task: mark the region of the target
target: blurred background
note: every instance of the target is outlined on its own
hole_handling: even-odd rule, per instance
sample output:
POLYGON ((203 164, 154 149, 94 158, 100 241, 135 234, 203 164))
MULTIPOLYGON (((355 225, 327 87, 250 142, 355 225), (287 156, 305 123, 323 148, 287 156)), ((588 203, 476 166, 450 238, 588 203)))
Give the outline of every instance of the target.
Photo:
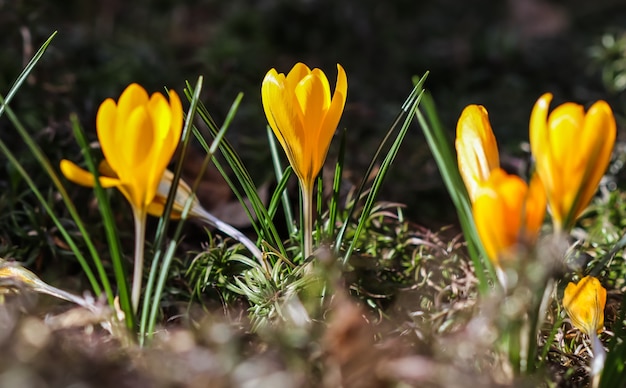
MULTIPOLYGON (((400 0, 383 2, 372 0, 232 0, 226 1, 204 0, 106 0, 90 1, 0 0, 0 93, 5 93, 38 46, 55 30, 59 33, 36 69, 11 106, 55 163, 63 157, 83 161, 68 123, 68 114, 76 112, 89 135, 95 140, 95 112, 105 97, 117 97, 130 82, 137 82, 154 92, 170 86, 181 94, 186 80, 194 84, 199 74, 204 77, 202 100, 219 124, 239 92, 245 93, 243 103, 227 136, 246 161, 259 185, 272 178, 260 93, 261 80, 271 67, 285 73, 298 61, 323 69, 334 86, 337 62, 345 67, 349 84, 347 105, 340 127, 347 129, 349 179, 360 180, 375 150, 412 87, 412 77, 430 71, 426 85, 438 105, 440 116, 452 139, 457 118, 465 105, 475 103, 486 105, 505 160, 513 166, 526 158, 520 144, 527 139, 529 113, 536 99, 547 90, 555 94, 555 103, 571 100, 587 105, 598 99, 607 99, 615 109, 621 129, 626 106, 623 91, 626 86, 626 3, 620 0, 510 0, 506 1, 400 0)), ((404 143, 380 198, 407 204, 407 214, 418 223, 436 227, 454 222, 455 216, 418 125, 414 125, 404 143)), ((26 187, 0 154, 0 213, 17 212, 16 202, 28 207, 26 187)), ((0 118, 0 137, 14 145, 23 162, 37 175, 40 167, 20 150, 21 144, 7 117, 0 118)), ((336 140, 329 158, 336 154, 336 140)))

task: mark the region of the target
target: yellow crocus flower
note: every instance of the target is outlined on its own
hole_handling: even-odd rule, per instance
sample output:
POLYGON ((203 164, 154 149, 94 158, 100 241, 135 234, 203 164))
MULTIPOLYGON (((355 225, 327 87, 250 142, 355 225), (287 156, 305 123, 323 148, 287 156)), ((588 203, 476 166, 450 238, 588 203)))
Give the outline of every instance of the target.
POLYGON ((489 258, 498 267, 508 260, 514 258, 515 250, 518 245, 531 245, 535 242, 540 230, 545 214, 546 200, 542 185, 538 176, 533 176, 529 185, 517 176, 508 174, 503 170, 498 168, 492 171, 489 178, 482 185, 473 204, 473 214, 478 234, 489 258))
POLYGON ((564 292, 563 305, 574 327, 591 337, 593 335, 602 331, 604 324, 604 311, 606 302, 607 292, 598 279, 592 276, 584 276, 577 284, 570 282, 564 292))
MULTIPOLYGON (((106 176, 100 177, 100 182, 103 187, 116 187, 121 191, 134 208, 145 212, 155 197, 159 183, 178 145, 182 129, 183 114, 181 101, 174 91, 170 91, 169 103, 161 93, 155 93, 150 97, 141 85, 133 83, 124 90, 117 103, 112 99, 107 99, 100 105, 96 120, 97 133, 101 148, 108 165, 116 177, 106 176)), ((94 178, 91 173, 82 169, 68 160, 61 160, 61 170, 68 179, 78 184, 90 187, 94 187, 94 178)))
POLYGON ((530 120, 530 146, 536 163, 535 167, 546 189, 550 210, 556 231, 569 230, 574 224, 576 219, 590 202, 609 163, 616 135, 616 123, 610 106, 604 101, 596 101, 585 114, 584 106, 569 102, 562 104, 548 114, 552 94, 546 93, 535 103, 530 120))
POLYGON ((323 71, 317 68, 312 70, 303 63, 297 63, 286 76, 272 68, 266 75, 262 84, 262 101, 265 113, 270 126, 286 153, 289 161, 296 174, 304 186, 311 188, 324 163, 329 146, 342 114, 345 104, 347 92, 347 77, 342 65, 337 65, 338 73, 336 85, 332 99, 328 80, 323 71))
MULTIPOLYGON (((171 90, 169 94, 169 101, 160 93, 155 93, 149 96, 145 89, 138 84, 132 83, 124 90, 117 103, 111 98, 105 100, 98 109, 96 120, 97 135, 105 158, 107 167, 112 173, 98 179, 103 187, 116 187, 127 199, 131 205, 135 222, 135 258, 132 291, 132 304, 135 312, 138 308, 142 277, 146 218, 150 207, 154 200, 163 175, 178 145, 182 131, 183 117, 182 104, 177 94, 171 90)), ((67 160, 62 160, 60 166, 62 173, 70 180, 81 185, 93 187, 95 183, 94 175, 67 160)))
POLYGON ((336 85, 332 99, 328 80, 323 71, 317 68, 312 70, 303 63, 297 63, 286 76, 271 68, 263 79, 261 90, 263 107, 269 124, 284 150, 291 165, 299 179, 303 198, 304 230, 304 257, 308 257, 311 253, 312 213, 312 192, 315 180, 323 165, 333 136, 340 120, 345 104, 347 92, 347 77, 342 65, 337 65, 338 72, 336 85))
POLYGON ((490 172, 499 167, 499 155, 496 140, 489 121, 487 109, 480 105, 468 105, 462 112, 457 124, 455 147, 456 147, 459 171, 466 187, 471 201, 473 202, 476 198, 480 185, 489 178, 490 172))

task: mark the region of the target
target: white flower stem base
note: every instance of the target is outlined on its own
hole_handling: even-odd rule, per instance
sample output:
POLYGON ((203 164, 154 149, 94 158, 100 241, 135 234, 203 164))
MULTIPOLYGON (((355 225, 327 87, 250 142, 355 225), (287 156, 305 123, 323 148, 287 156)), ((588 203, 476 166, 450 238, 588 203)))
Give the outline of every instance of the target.
POLYGON ((133 208, 133 212, 135 227, 135 242, 134 265, 133 279, 132 284, 131 299, 133 311, 136 315, 137 312, 141 293, 143 273, 144 249, 145 245, 145 236, 147 212, 133 208))
POLYGON ((303 240, 303 262, 312 255, 312 243, 313 221, 313 187, 308 187, 301 183, 301 191, 303 208, 302 210, 303 220, 302 224, 303 240))

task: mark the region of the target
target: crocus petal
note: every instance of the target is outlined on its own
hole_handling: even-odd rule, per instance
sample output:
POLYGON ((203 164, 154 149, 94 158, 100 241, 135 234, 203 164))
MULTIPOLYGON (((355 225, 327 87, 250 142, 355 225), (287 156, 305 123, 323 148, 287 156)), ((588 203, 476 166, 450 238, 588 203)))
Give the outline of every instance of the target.
POLYGON ((327 79, 324 85, 325 75, 323 78, 319 75, 319 71, 314 71, 301 80, 297 85, 295 91, 296 100, 301 109, 303 114, 302 119, 311 130, 307 131, 308 137, 318 133, 327 111, 330 103, 330 93, 327 79))
POLYGON ((173 154, 178 146, 182 133, 183 125, 183 110, 181 101, 178 95, 174 90, 170 90, 169 93, 170 117, 170 128, 167 133, 167 137, 164 143, 164 153, 173 154))
POLYGON ((119 151, 123 156, 126 167, 122 170, 116 170, 117 174, 124 183, 131 193, 133 205, 139 209, 143 207, 147 197, 146 195, 149 178, 150 160, 146 158, 153 144, 153 132, 152 124, 147 111, 144 107, 138 107, 131 114, 126 123, 126 131, 128 135, 127 140, 119 145, 119 151))
POLYGON ((283 145, 284 137, 279 136, 280 132, 273 113, 271 109, 274 101, 281 93, 284 83, 284 75, 282 74, 278 75, 275 69, 270 69, 264 78, 261 89, 262 95, 262 103, 266 117, 270 126, 283 147, 286 147, 283 145))
POLYGON ((302 151, 303 143, 303 133, 300 108, 290 100, 291 96, 287 93, 284 83, 286 82, 284 74, 278 74, 272 69, 266 76, 262 85, 262 99, 263 105, 269 124, 284 150, 297 176, 301 179, 303 179, 302 169, 300 168, 304 156, 302 151))
POLYGON ((472 206, 474 219, 478 234, 489 258, 494 264, 500 266, 503 260, 507 261, 515 257, 517 245, 529 245, 534 243, 539 232, 544 217, 546 200, 541 188, 541 182, 535 177, 531 182, 530 189, 522 179, 514 175, 509 175, 503 170, 498 168, 492 171, 489 178, 480 186, 472 206))
POLYGON ((463 111, 457 123, 457 132, 455 144, 457 155, 459 170, 471 200, 475 199, 480 185, 487 180, 492 170, 499 168, 499 155, 496 140, 489 121, 487 111, 483 106, 477 105, 469 105, 463 111))
POLYGON ((347 93, 347 79, 345 71, 341 65, 337 64, 338 74, 334 93, 324 120, 319 136, 318 144, 322 145, 326 145, 326 148, 314 169, 318 171, 321 169, 327 154, 330 143, 338 126, 345 105, 347 93))
POLYGON ((591 106, 585 117, 582 132, 583 135, 580 144, 589 144, 590 146, 586 153, 589 157, 588 160, 595 160, 595 163, 585 163, 586 169, 581 181, 582 186, 577 200, 572 206, 573 219, 578 217, 587 206, 593 197, 600 181, 610 162, 612 151, 616 138, 616 122, 612 111, 609 105, 604 101, 598 101, 591 106), (598 131, 602 131, 602 135, 598 136, 598 131))
POLYGON ((539 233, 544 221, 547 204, 547 199, 545 190, 542 182, 538 174, 533 174, 533 175, 529 184, 527 194, 524 205, 523 216, 524 235, 528 243, 533 243, 539 233))
POLYGON ((337 80, 334 92, 324 123, 324 128, 322 132, 325 137, 319 141, 323 144, 329 143, 339 123, 342 113, 344 109, 347 95, 347 79, 345 71, 341 65, 337 64, 338 73, 337 76, 337 80))
POLYGON ((146 176, 146 191, 145 204, 148 205, 154 196, 164 171, 171 158, 174 151, 172 144, 175 146, 179 143, 172 138, 170 122, 172 118, 171 108, 164 96, 159 93, 152 94, 152 96, 148 105, 148 112, 150 117, 154 139, 152 145, 146 158, 147 163, 145 172, 146 176))
POLYGON ((124 163, 119 156, 116 135, 117 106, 113 99, 108 98, 99 107, 96 118, 96 125, 97 133, 101 148, 105 158, 115 170, 123 168, 124 163))
MULTIPOLYGON (((60 163, 60 170, 67 179, 77 184, 88 187, 94 187, 95 183, 95 176, 90 172, 81 168, 71 161, 63 159, 60 163)), ((99 178, 102 188, 117 187, 122 183, 118 179, 102 176, 99 178)))
POLYGON ((324 145, 318 143, 319 135, 326 113, 330 98, 330 93, 328 89, 324 91, 324 85, 319 76, 319 72, 313 72, 305 77, 297 86, 295 90, 295 94, 296 100, 302 111, 302 122, 306 124, 306 128, 303 132, 302 148, 311 150, 310 157, 305 157, 300 161, 301 165, 301 171, 303 178, 307 185, 311 185, 320 169, 315 169, 316 165, 321 165, 319 159, 325 155, 324 145))
POLYGON ((550 103, 553 97, 551 93, 545 93, 536 102, 531 113, 529 129, 529 135, 532 155, 542 155, 544 149, 548 143, 547 138, 548 133, 547 128, 547 121, 550 103))
POLYGON ((136 83, 131 83, 122 93, 118 101, 118 113, 117 113, 119 121, 123 124, 137 107, 146 105, 149 100, 148 94, 145 89, 136 83))
POLYGON ((564 292, 563 305, 574 326, 589 336, 602 331, 604 324, 604 311, 607 293, 605 289, 597 278, 590 276, 586 276, 576 284, 571 282, 569 283, 564 292))
POLYGON ((300 62, 295 64, 293 68, 290 71, 285 78, 285 89, 291 93, 295 90, 298 83, 304 78, 311 73, 310 68, 306 65, 300 62))

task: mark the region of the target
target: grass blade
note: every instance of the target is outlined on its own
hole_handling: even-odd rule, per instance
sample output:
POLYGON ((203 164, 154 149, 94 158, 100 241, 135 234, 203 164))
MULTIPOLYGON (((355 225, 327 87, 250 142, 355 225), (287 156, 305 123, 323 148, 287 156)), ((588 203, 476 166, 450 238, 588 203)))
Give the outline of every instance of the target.
POLYGON ((154 304, 159 304, 161 298, 156 296, 152 297, 161 258, 163 254, 163 243, 169 223, 170 217, 174 202, 176 192, 182 171, 183 162, 191 137, 193 122, 196 113, 202 87, 203 83, 203 77, 199 76, 197 81, 183 127, 181 138, 182 145, 178 162, 176 164, 174 175, 162 216, 160 217, 155 236, 155 241, 154 246, 155 252, 153 257, 143 298, 139 332, 139 342, 143 345, 146 335, 146 330, 149 326, 148 321, 149 318, 148 313, 154 304))
MULTIPOLYGON (((268 214, 266 209, 259 196, 256 187, 243 163, 238 155, 228 141, 225 139, 219 143, 219 150, 225 158, 229 166, 232 170, 245 194, 248 198, 257 218, 251 217, 251 224, 256 225, 255 229, 261 238, 266 240, 279 249, 282 255, 287 255, 281 239, 276 230, 274 224, 268 214)), ((211 133, 214 137, 218 134, 218 129, 205 107, 200 103, 198 108, 199 116, 209 128, 211 133)), ((224 170, 218 162, 214 159, 215 164, 229 184, 232 184, 224 170)), ((234 185, 230 187, 234 193, 238 193, 237 189, 234 185)), ((238 195, 240 202, 245 206, 242 196, 238 195)), ((239 102, 243 94, 240 94, 237 99, 239 102)))
MULTIPOLYGON (((277 181, 279 182, 283 180, 283 172, 284 170, 280 161, 279 153, 275 138, 271 129, 268 125, 267 127, 268 141, 269 142, 271 155, 275 171, 277 181)), ((287 226, 289 235, 292 236, 296 231, 296 223, 291 209, 291 203, 287 192, 282 192, 282 198, 283 210, 285 214, 285 219, 287 226)), ((268 207, 268 213, 271 213, 268 207)))
POLYGON ((79 123, 76 115, 71 115, 70 120, 72 125, 72 129, 79 145, 83 151, 87 168, 95 177, 94 191, 98 202, 98 206, 103 220, 106 236, 113 265, 116 283, 120 302, 120 306, 125 315, 126 324, 129 330, 134 330, 134 317, 127 280, 127 277, 123 262, 123 256, 121 252, 121 246, 118 233, 108 197, 99 182, 99 172, 90 150, 88 142, 82 129, 79 123))
MULTIPOLYGON (((30 150, 32 154, 49 176, 60 195, 65 205, 81 234, 86 244, 98 272, 99 277, 110 304, 113 305, 113 295, 107 275, 102 265, 99 253, 95 246, 78 213, 75 206, 52 165, 43 152, 23 126, 17 117, 0 96, 0 105, 30 150)), ((87 263, 82 254, 78 254, 77 258, 87 276, 91 277, 92 269, 87 263)), ((96 288, 92 282, 92 287, 95 293, 99 294, 102 289, 98 286, 96 288)))
POLYGON ((490 262, 484 259, 485 255, 474 225, 470 201, 466 190, 459 173, 452 147, 438 118, 432 98, 427 93, 422 103, 425 113, 425 117, 419 108, 416 112, 416 115, 439 169, 446 186, 457 211, 462 231, 465 237, 469 254, 475 268, 476 275, 479 280, 479 291, 483 294, 487 292, 489 286, 486 271, 489 275, 491 281, 497 282, 494 269, 490 262))
MULTIPOLYGON (((354 233, 352 241, 348 247, 343 258, 344 265, 347 263, 358 242, 358 239, 369 217, 371 211, 386 175, 397 154, 410 125, 414 117, 424 91, 422 90, 411 103, 407 110, 408 114, 402 126, 383 161, 377 174, 376 175, 370 191, 367 196, 365 204, 360 218, 354 233)), ((424 76, 422 81, 419 85, 420 89, 423 82, 426 76, 424 76)))
MULTIPOLYGON (((400 111, 394 120, 390 128, 380 143, 364 175, 354 196, 355 200, 347 215, 346 220, 350 220, 352 217, 357 203, 364 191, 367 180, 374 168, 377 162, 379 157, 383 150, 386 143, 394 131, 396 127, 407 114, 411 105, 414 103, 418 95, 427 76, 426 73, 413 89, 403 104, 400 111)), ((337 235, 335 241, 335 253, 338 255, 343 244, 344 236, 348 226, 348 222, 344 222, 337 235)), ((344 260, 349 256, 344 256, 344 260)))
POLYGON ((338 210, 343 170, 344 161, 345 159, 346 133, 345 128, 342 132, 341 137, 338 156, 335 168, 333 180, 332 195, 329 205, 329 209, 328 224, 326 229, 326 233, 328 240, 331 240, 335 234, 336 221, 338 210))

